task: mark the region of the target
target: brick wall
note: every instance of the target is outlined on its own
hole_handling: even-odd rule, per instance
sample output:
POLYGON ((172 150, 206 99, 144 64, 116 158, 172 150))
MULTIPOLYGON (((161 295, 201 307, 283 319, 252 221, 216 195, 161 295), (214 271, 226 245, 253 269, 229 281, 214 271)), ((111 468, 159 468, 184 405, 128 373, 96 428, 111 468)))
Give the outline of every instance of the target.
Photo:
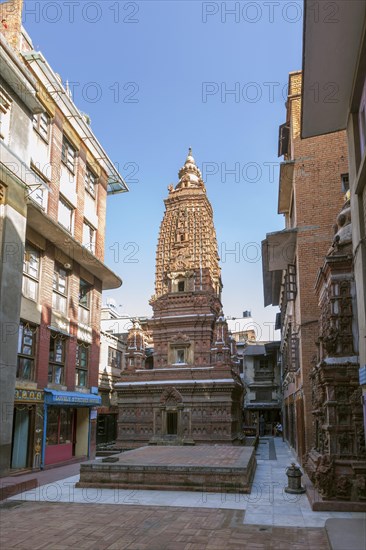
POLYGON ((39 333, 36 362, 36 378, 39 388, 45 387, 48 382, 48 360, 49 352, 50 332, 48 328, 51 323, 52 297, 52 287, 54 263, 53 259, 54 255, 54 246, 47 242, 47 246, 41 261, 41 266, 39 292, 39 302, 41 305, 41 324, 39 329, 39 333))
POLYGON ((52 123, 50 153, 51 173, 51 187, 52 191, 49 195, 48 200, 48 215, 57 221, 60 183, 61 163, 62 142, 63 136, 63 117, 60 111, 56 108, 54 117, 52 123))
POLYGON ((311 386, 309 375, 317 352, 316 343, 318 336, 318 322, 320 313, 314 287, 318 272, 333 240, 335 222, 344 200, 341 188, 341 174, 348 172, 348 151, 345 131, 330 134, 307 139, 300 139, 301 91, 301 73, 290 73, 288 110, 287 117, 291 124, 291 143, 288 157, 295 161, 293 185, 294 208, 293 225, 298 228, 296 257, 297 267, 297 294, 292 321, 294 329, 298 332, 300 339, 300 370, 296 377, 294 391, 300 404, 296 407, 296 414, 305 416, 296 420, 297 429, 305 432, 297 434, 297 449, 298 453, 309 451, 312 445, 313 431, 313 424, 311 396, 311 386))

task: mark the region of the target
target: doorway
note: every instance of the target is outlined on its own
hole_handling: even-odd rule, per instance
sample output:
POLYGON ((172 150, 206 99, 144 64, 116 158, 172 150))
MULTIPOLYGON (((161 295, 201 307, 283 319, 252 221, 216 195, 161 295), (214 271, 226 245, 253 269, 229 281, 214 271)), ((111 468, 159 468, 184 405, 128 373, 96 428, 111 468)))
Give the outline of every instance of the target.
POLYGON ((13 443, 12 450, 11 469, 25 469, 28 465, 29 430, 30 428, 30 411, 28 407, 25 406, 20 408, 16 407, 14 410, 14 420, 13 443))
POLYGON ((167 435, 177 435, 178 419, 178 415, 176 411, 170 411, 172 412, 167 412, 167 435))

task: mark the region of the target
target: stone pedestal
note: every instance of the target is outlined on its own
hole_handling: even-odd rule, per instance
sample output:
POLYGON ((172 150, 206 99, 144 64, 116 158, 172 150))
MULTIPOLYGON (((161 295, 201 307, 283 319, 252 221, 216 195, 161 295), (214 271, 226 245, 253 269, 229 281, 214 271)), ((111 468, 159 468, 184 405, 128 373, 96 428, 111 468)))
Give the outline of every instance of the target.
POLYGON ((104 463, 96 461, 81 464, 80 475, 80 482, 75 485, 78 487, 87 487, 129 489, 171 490, 230 493, 249 493, 254 476, 256 466, 255 451, 254 447, 212 446, 201 445, 194 447, 144 447, 118 455, 118 461, 113 463, 104 463))

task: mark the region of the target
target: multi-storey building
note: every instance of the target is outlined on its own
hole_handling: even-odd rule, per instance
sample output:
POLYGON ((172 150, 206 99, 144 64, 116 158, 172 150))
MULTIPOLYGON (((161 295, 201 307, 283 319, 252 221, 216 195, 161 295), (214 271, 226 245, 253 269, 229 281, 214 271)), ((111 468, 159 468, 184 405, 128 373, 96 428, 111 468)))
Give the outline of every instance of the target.
POLYGON ((309 374, 316 360, 316 345, 320 313, 318 301, 314 289, 318 271, 322 265, 334 232, 334 222, 343 203, 347 188, 348 160, 346 137, 344 130, 308 139, 301 139, 301 98, 302 72, 290 73, 289 80, 286 122, 280 127, 279 156, 285 156, 280 168, 278 213, 285 216, 285 230, 268 234, 262 245, 264 297, 265 305, 280 306, 281 313, 277 315, 277 328, 281 328, 282 378, 284 401, 284 421, 285 437, 296 450, 299 460, 303 461, 313 442, 312 385, 309 374))
POLYGON ((93 455, 96 436, 96 406, 100 404, 98 393, 99 345, 101 290, 120 287, 122 280, 103 263, 107 193, 127 191, 126 185, 91 130, 88 119, 79 112, 61 81, 40 52, 34 51, 32 43, 21 25, 22 1, 14 0, 1 5, 1 51, 10 58, 8 64, 19 80, 12 80, 12 72, 5 75, 17 93, 11 95, 8 85, 1 90, 2 130, 1 140, 3 171, 2 186, 6 203, 2 248, 6 247, 10 222, 9 212, 14 212, 14 192, 19 194, 17 225, 18 229, 16 262, 12 260, 5 268, 13 271, 13 287, 5 278, 2 293, 8 293, 4 302, 5 320, 17 317, 17 331, 5 341, 5 368, 1 369, 1 386, 7 392, 3 397, 11 404, 15 391, 14 412, 8 407, 8 424, 13 426, 12 433, 7 430, 2 445, 6 452, 1 471, 40 467, 93 455), (20 84, 26 84, 25 92, 20 84))
POLYGON ((312 16, 312 5, 305 1, 304 30, 302 138, 308 138, 339 129, 347 129, 349 164, 348 192, 345 203, 337 218, 336 233, 317 280, 316 287, 321 313, 319 326, 318 359, 311 373, 313 386, 313 412, 315 420, 314 446, 308 457, 307 470, 323 501, 334 507, 341 501, 342 510, 364 511, 366 494, 366 460, 365 439, 366 415, 366 242, 366 68, 366 7, 363 2, 337 2, 337 21, 331 30, 320 17, 316 22, 312 16), (347 36, 347 44, 341 45, 340 36, 347 36), (330 49, 318 48, 325 41, 330 49))
POLYGON ((273 429, 275 424, 282 421, 281 376, 279 357, 279 352, 280 342, 265 342, 248 340, 244 342, 236 342, 238 357, 243 366, 241 376, 245 387, 244 408, 244 424, 246 428, 250 430, 253 426, 259 427, 259 419, 262 415, 265 423, 264 428, 264 435, 271 435, 274 433, 273 429))
POLYGON ((322 17, 314 17, 312 1, 304 0, 304 45, 303 68, 304 75, 302 121, 302 138, 308 138, 346 128, 348 141, 350 202, 352 213, 352 230, 354 273, 356 285, 358 327, 359 333, 359 377, 363 392, 364 424, 366 434, 366 62, 366 4, 355 0, 338 0, 337 5, 337 12, 335 24, 329 24, 323 10, 322 17), (326 42, 327 48, 321 47, 326 42), (346 41, 341 39, 347 37, 346 41))
POLYGON ((239 342, 243 343, 249 340, 254 341, 258 338, 256 333, 258 328, 258 324, 254 322, 250 311, 247 310, 243 312, 243 316, 239 317, 227 316, 227 320, 228 328, 232 335, 232 336, 237 343, 239 342))
POLYGON ((99 391, 102 401, 101 405, 98 409, 97 426, 97 445, 102 446, 110 444, 115 442, 117 435, 117 418, 118 414, 117 395, 113 385, 120 380, 121 373, 125 368, 126 357, 125 357, 127 334, 132 325, 131 321, 129 316, 123 316, 118 313, 114 300, 110 299, 106 305, 102 306, 101 315, 100 352, 99 377, 99 391))
MULTIPOLYGON (((0 89, 0 253, 0 331, 1 335, 0 354, 0 397, 1 405, 0 456, 0 475, 8 471, 12 447, 13 412, 18 340, 18 331, 21 303, 22 275, 22 264, 26 231, 27 203, 27 196, 35 193, 38 186, 42 190, 47 186, 41 180, 37 182, 37 175, 30 170, 31 146, 31 138, 33 130, 33 116, 38 118, 44 107, 36 97, 37 83, 29 70, 22 64, 17 55, 0 32, 0 64, 1 68, 0 89)), ((33 402, 31 406, 35 409, 37 395, 33 393, 33 402)), ((26 353, 23 362, 31 365, 26 353)), ((24 404, 23 408, 26 412, 28 405, 24 404)), ((33 348, 23 348, 27 351, 33 348)))

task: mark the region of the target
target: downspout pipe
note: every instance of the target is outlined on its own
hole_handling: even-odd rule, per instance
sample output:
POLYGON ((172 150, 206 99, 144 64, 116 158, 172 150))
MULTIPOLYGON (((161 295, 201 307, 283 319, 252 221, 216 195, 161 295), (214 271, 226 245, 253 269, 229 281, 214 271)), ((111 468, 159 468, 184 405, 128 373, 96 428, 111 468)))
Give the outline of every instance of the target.
POLYGON ((43 470, 45 466, 45 456, 46 444, 47 426, 48 410, 48 406, 45 402, 44 405, 44 412, 43 429, 42 444, 41 459, 41 463, 40 467, 42 471, 43 470))

